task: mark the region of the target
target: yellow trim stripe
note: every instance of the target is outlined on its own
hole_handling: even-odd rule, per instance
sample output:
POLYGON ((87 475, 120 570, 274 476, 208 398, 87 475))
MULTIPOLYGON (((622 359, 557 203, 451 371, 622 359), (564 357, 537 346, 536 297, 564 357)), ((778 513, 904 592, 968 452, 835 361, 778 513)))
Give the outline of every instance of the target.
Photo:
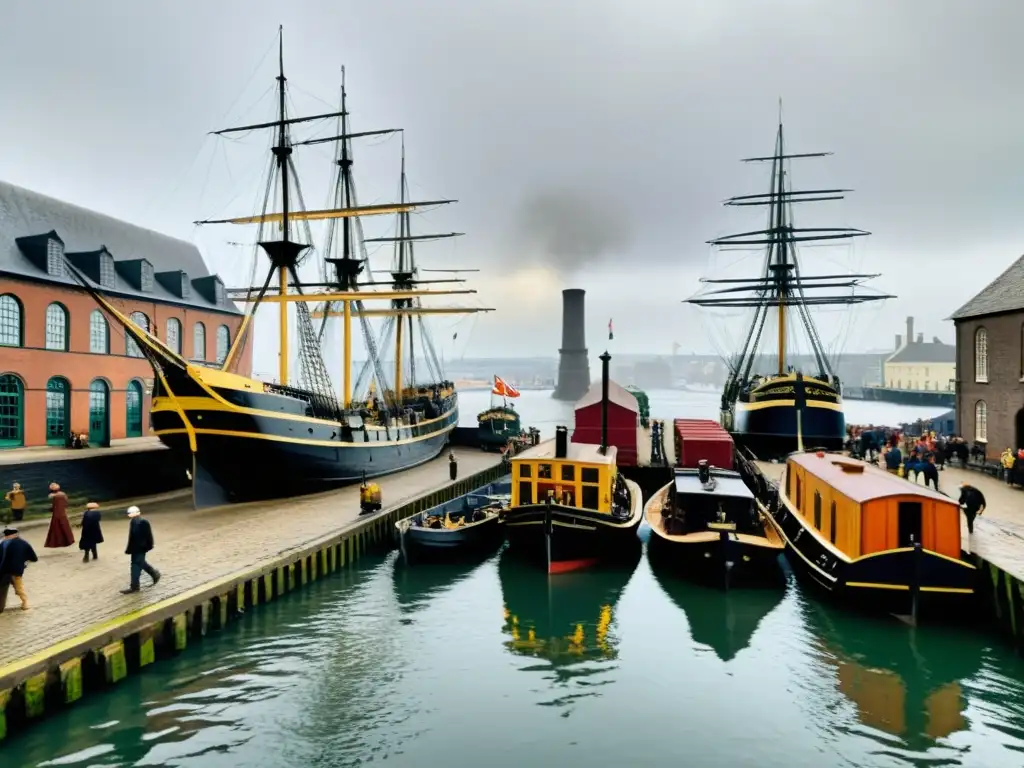
POLYGON ((909 591, 911 587, 907 585, 865 582, 860 582, 848 581, 844 584, 849 587, 866 588, 885 590, 904 591, 909 591))
POLYGON ((937 587, 930 587, 922 586, 919 591, 926 592, 946 593, 961 594, 974 594, 975 590, 972 588, 937 587))
MULTIPOLYGON (((736 406, 740 410, 751 411, 774 407, 782 407, 795 408, 795 400, 791 399, 781 399, 777 400, 769 400, 757 402, 737 402, 736 406)), ((809 407, 839 411, 842 411, 842 404, 808 399, 805 404, 809 407)))
MULTIPOLYGON (((193 431, 198 435, 212 435, 245 439, 251 439, 336 448, 381 447, 408 444, 421 441, 442 435, 454 429, 456 425, 452 425, 423 436, 398 440, 343 443, 338 441, 320 440, 227 430, 209 429, 198 428, 193 431)), ((157 430, 153 432, 158 436, 187 433, 187 429, 179 428, 164 430, 157 430)))
POLYGON ((789 546, 790 550, 796 553, 810 567, 834 584, 838 581, 837 577, 831 575, 827 573, 811 561, 791 542, 782 528, 766 509, 758 501, 758 505, 762 507, 768 520, 789 546))

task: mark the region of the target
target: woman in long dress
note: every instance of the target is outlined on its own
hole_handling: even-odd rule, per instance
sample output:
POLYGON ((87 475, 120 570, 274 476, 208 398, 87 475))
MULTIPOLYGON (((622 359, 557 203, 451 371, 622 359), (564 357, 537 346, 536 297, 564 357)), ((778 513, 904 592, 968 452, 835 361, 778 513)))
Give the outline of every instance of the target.
POLYGON ((63 548, 75 544, 75 539, 67 515, 68 498, 57 483, 51 483, 49 497, 51 501, 51 519, 44 547, 49 548, 63 548))

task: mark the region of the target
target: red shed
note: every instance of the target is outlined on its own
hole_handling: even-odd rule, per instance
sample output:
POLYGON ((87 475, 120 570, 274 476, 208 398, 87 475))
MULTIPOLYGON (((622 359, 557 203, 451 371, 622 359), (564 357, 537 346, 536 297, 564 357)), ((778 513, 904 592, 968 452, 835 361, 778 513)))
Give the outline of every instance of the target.
MULTIPOLYGON (((617 448, 617 466, 637 466, 637 443, 639 419, 639 408, 636 398, 624 388, 613 381, 608 381, 608 442, 617 448)), ((602 382, 598 381, 592 384, 589 390, 575 405, 575 427, 571 442, 601 445, 602 419, 602 382)))
POLYGON ((733 441, 729 433, 716 422, 705 419, 675 419, 674 424, 677 466, 695 468, 701 459, 705 459, 713 466, 728 469, 733 469, 733 441))

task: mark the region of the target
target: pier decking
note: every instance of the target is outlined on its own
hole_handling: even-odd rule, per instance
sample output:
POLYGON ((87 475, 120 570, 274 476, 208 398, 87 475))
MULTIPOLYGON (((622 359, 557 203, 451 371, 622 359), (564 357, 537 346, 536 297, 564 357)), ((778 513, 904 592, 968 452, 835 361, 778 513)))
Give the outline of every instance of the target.
POLYGON ((386 508, 374 515, 359 516, 358 486, 296 499, 234 505, 195 511, 184 501, 180 510, 152 516, 156 547, 149 560, 163 575, 154 588, 144 574, 142 592, 124 595, 118 592, 129 584, 129 562, 123 553, 127 535, 127 519, 109 516, 103 520, 104 538, 98 562, 83 563, 77 546, 56 550, 43 549, 46 527, 28 527, 23 534, 36 550, 40 561, 27 567, 24 584, 32 609, 21 612, 13 592, 0 619, 0 736, 52 708, 72 703, 89 690, 117 682, 130 672, 154 661, 159 650, 182 650, 190 637, 222 624, 247 607, 263 602, 351 562, 370 542, 390 540, 396 519, 466 492, 500 475, 500 456, 456 447, 460 480, 449 482, 447 455, 407 471, 378 479, 386 508))

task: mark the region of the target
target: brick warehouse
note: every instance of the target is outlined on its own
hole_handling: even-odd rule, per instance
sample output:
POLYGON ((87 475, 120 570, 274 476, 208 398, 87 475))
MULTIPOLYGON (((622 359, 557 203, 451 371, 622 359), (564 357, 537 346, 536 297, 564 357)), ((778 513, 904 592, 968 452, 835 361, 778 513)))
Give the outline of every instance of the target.
MULTIPOLYGON (((0 181, 0 448, 65 444, 69 432, 88 432, 91 446, 108 445, 110 440, 149 433, 149 405, 154 371, 139 349, 75 282, 64 266, 63 255, 111 300, 112 304, 173 348, 198 363, 214 364, 224 358, 243 317, 226 295, 222 280, 209 271, 196 246, 0 181)), ((245 345, 235 371, 248 375, 251 369, 251 343, 245 345)))
POLYGON ((957 375, 956 416, 961 434, 967 441, 984 445, 987 458, 994 461, 1005 448, 1024 448, 1024 255, 950 317, 956 325, 957 375))

